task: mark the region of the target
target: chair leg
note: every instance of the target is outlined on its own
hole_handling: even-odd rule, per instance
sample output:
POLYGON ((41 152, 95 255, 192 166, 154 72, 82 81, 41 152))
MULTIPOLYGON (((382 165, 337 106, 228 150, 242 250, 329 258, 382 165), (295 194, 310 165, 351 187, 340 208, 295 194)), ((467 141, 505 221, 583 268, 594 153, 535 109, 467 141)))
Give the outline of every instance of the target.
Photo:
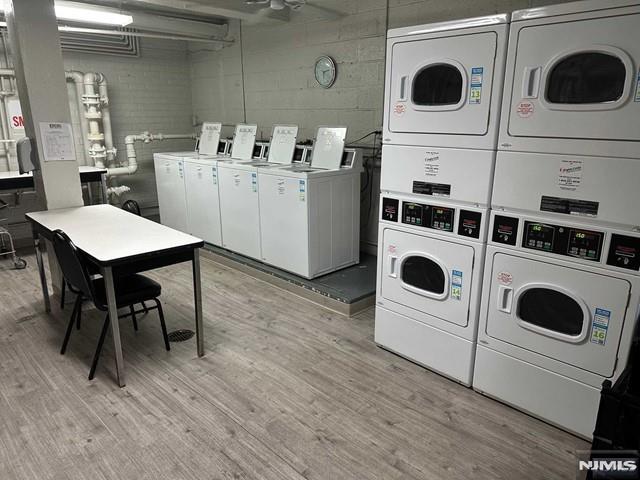
POLYGON ((60 309, 63 310, 64 308, 65 300, 66 282, 64 279, 62 284, 61 291, 60 309))
POLYGON ((160 320, 165 347, 167 351, 170 351, 170 346, 167 331, 164 315, 163 311, 162 306, 159 300, 156 298, 154 300, 157 306, 159 316, 160 320))
POLYGON ((137 319, 135 313, 135 309, 133 305, 130 305, 130 311, 132 318, 133 326, 135 331, 138 331, 138 326, 137 319))
POLYGON ((94 378, 98 362, 104 342, 108 329, 110 321, 109 315, 107 313, 105 320, 96 350, 94 356, 89 375, 88 379, 91 380, 94 378))
POLYGON ((149 313, 148 308, 149 307, 147 307, 145 302, 142 302, 141 304, 144 311, 145 315, 149 313))
POLYGON ((79 316, 81 311, 82 305, 82 298, 80 294, 78 294, 74 306, 67 328, 61 349, 60 353, 63 355, 65 354, 67 348, 71 333, 77 315, 79 316))
MULTIPOLYGON (((81 326, 81 321, 82 311, 81 304, 80 302, 80 307, 77 314, 76 319, 76 329, 79 330, 80 330, 81 326)), ((82 300, 81 301, 82 303, 82 300)))

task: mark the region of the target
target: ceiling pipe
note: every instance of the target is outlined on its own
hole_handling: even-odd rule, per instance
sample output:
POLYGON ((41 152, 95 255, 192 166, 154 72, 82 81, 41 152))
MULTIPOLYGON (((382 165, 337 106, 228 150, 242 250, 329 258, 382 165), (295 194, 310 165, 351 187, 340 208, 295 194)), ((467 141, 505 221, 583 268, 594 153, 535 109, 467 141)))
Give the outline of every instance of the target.
POLYGON ((199 42, 222 44, 233 44, 234 40, 229 40, 205 37, 182 35, 178 35, 146 32, 99 29, 60 25, 57 30, 64 32, 92 33, 96 34, 124 36, 124 35, 136 37, 153 38, 182 41, 199 42))

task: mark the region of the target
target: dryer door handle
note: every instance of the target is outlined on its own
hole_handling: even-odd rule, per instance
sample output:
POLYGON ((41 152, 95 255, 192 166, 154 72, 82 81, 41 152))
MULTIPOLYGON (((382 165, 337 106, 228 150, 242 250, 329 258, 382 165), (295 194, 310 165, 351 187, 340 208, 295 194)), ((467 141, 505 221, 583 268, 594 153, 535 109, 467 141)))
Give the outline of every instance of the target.
POLYGON ((524 71, 523 80, 523 85, 522 98, 527 98, 529 99, 538 98, 539 92, 541 71, 541 67, 525 67, 524 71))
POLYGON ((497 307, 499 311, 509 314, 511 314, 512 309, 513 293, 513 288, 501 285, 498 291, 498 303, 497 307))
POLYGON ((388 276, 393 278, 397 278, 396 268, 397 264, 398 257, 397 256, 389 255, 388 258, 388 276))
POLYGON ((400 79, 398 96, 398 100, 401 101, 406 101, 407 97, 407 84, 408 76, 401 76, 400 79))

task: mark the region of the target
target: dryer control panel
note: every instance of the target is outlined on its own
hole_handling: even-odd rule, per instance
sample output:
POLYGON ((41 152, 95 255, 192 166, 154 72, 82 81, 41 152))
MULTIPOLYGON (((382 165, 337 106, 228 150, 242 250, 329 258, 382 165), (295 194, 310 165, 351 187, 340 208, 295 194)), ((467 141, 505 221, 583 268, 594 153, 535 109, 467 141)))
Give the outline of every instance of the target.
POLYGON ((410 202, 403 202, 402 213, 401 219, 402 223, 445 231, 449 232, 453 232, 455 213, 455 209, 453 208, 410 202))
POLYGON ((562 255, 580 258, 585 260, 596 261, 600 261, 604 236, 603 232, 594 231, 566 226, 535 222, 525 221, 522 245, 525 248, 539 250, 562 255))

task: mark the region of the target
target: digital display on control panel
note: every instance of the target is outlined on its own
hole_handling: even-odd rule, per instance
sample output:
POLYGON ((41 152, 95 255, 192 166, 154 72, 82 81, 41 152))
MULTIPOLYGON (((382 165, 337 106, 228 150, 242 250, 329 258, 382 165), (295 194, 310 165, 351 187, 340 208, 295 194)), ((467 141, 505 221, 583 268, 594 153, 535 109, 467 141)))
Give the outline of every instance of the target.
POLYGON ((538 223, 531 223, 527 222, 525 225, 525 233, 524 246, 538 250, 551 251, 553 250, 555 230, 555 227, 538 223))
POLYGON ((436 206, 410 202, 403 202, 402 223, 445 231, 453 232, 455 209, 451 208, 436 206))
POLYGON ((438 207, 431 207, 432 218, 431 225, 432 228, 442 230, 449 231, 453 231, 454 210, 450 208, 438 207))
POLYGON ((542 251, 594 261, 600 261, 601 252, 604 236, 602 232, 585 230, 572 227, 553 225, 526 221, 525 226, 524 237, 522 243, 522 247, 542 251))
POLYGON ((600 258, 600 249, 602 241, 602 233, 583 230, 570 229, 569 236, 569 243, 567 249, 567 254, 573 256, 590 259, 600 258))

